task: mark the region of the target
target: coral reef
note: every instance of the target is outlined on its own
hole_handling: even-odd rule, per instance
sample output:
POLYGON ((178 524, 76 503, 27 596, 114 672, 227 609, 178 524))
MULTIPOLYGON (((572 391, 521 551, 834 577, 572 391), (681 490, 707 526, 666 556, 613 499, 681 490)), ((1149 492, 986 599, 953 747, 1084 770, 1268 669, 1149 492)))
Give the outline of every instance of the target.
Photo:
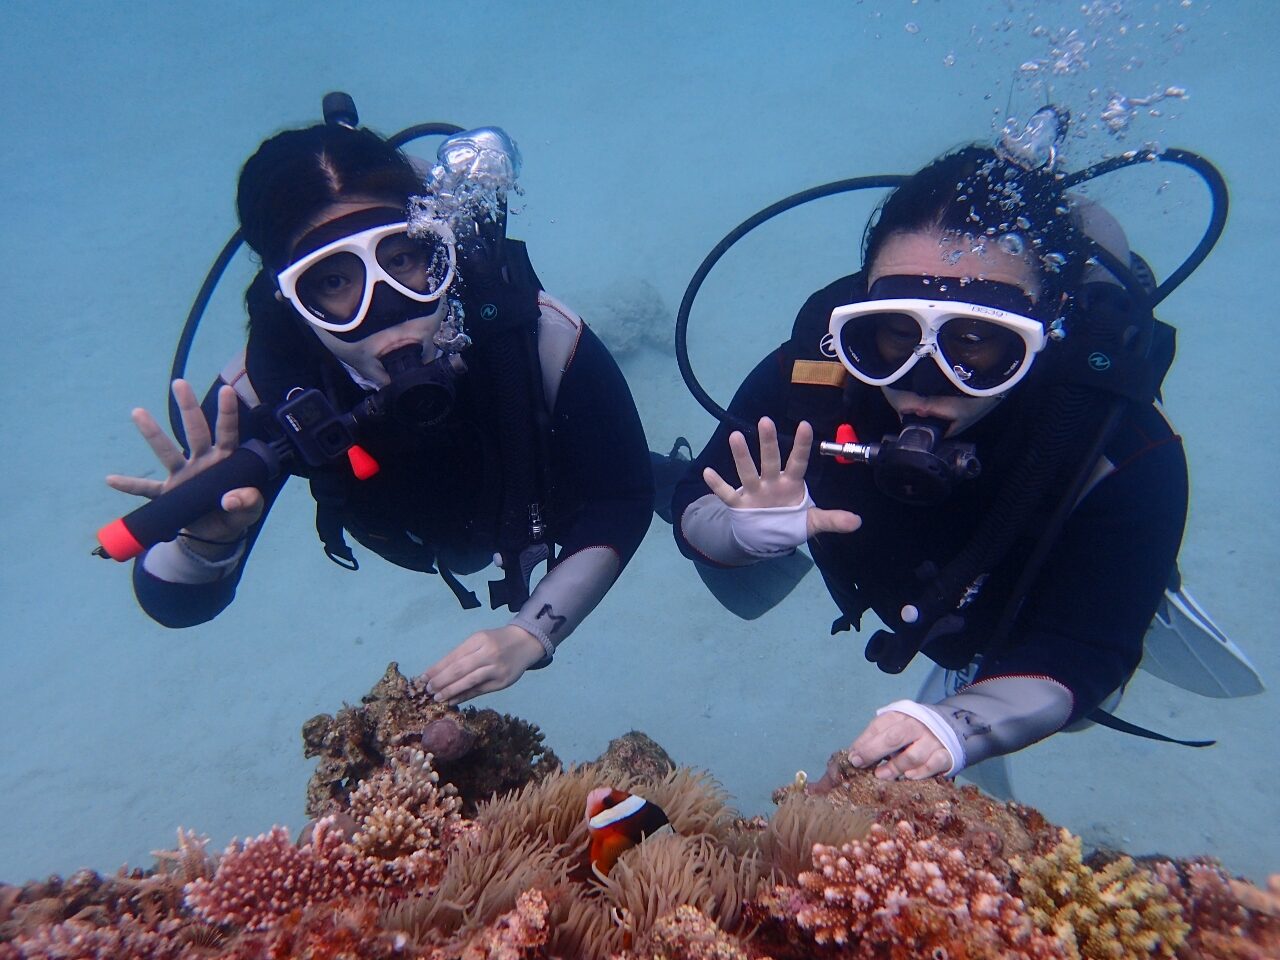
MULTIPOLYGON (((917 781, 885 781, 876 779, 872 771, 852 766, 843 750, 832 755, 822 779, 803 787, 805 792, 875 812, 877 822, 888 827, 905 820, 923 834, 933 834, 962 848, 970 859, 993 873, 1004 883, 1013 875, 1008 859, 1015 856, 1032 857, 1049 852, 1059 840, 1058 829, 1033 808, 994 799, 971 785, 960 786, 941 779, 917 781)), ((775 792, 775 802, 795 789, 790 787, 775 792)))
POLYGON ((1138 866, 1130 857, 1120 857, 1096 872, 1082 861, 1081 839, 1062 829, 1058 845, 1046 855, 1025 863, 1017 858, 1013 864, 1029 915, 1040 929, 1053 931, 1065 944, 1068 958, 1135 960, 1142 957, 1174 957, 1189 931, 1181 905, 1154 873, 1138 866))
POLYGON ((405 679, 394 661, 358 706, 346 705, 334 715, 320 714, 303 724, 304 756, 320 758, 307 788, 307 815, 314 818, 345 811, 352 787, 384 766, 387 753, 403 745, 417 746, 435 757, 435 768, 456 790, 469 814, 478 802, 498 793, 516 789, 561 767, 558 758, 543 745, 543 736, 533 724, 492 711, 467 708, 461 711, 435 702, 420 679, 405 679))
POLYGON ((810 785, 803 776, 779 792, 773 816, 742 819, 709 774, 675 766, 659 745, 633 730, 592 763, 562 771, 534 726, 490 712, 441 708, 393 665, 364 702, 307 724, 308 752, 323 759, 308 796, 323 814, 293 839, 282 825, 210 857, 205 838, 179 830, 177 850, 157 852, 155 867, 104 878, 90 870, 17 888, 0 885, 0 960, 290 960, 800 960, 804 958, 1084 958, 1175 957, 1181 960, 1259 960, 1280 955, 1280 876, 1265 891, 1231 877, 1216 863, 1101 855, 1082 861, 1080 840, 1029 810, 941 781, 885 784, 834 757, 825 777, 810 785), (664 808, 674 833, 649 837, 625 852, 603 880, 589 871, 585 798, 602 784, 638 794, 664 808))
POLYGON ((1280 874, 1272 875, 1265 890, 1232 878, 1214 861, 1207 859, 1184 861, 1159 861, 1152 864, 1155 874, 1181 905, 1183 917, 1191 925, 1186 941, 1178 956, 1187 960, 1265 960, 1280 957, 1280 874))
POLYGON ((676 764, 661 746, 642 732, 633 730, 610 741, 604 753, 591 764, 601 782, 610 783, 635 780, 658 781, 676 768, 676 764))
POLYGON ((864 840, 845 844, 838 848, 819 844, 813 848, 813 870, 801 873, 797 886, 779 885, 759 898, 759 904, 783 930, 790 942, 808 940, 820 947, 844 948, 841 955, 871 960, 895 950, 905 956, 951 955, 963 944, 970 953, 985 956, 1067 957, 1060 940, 1037 930, 1018 899, 1010 894, 991 872, 969 865, 962 850, 930 836, 919 836, 914 826, 904 819, 891 830, 877 822, 864 840))

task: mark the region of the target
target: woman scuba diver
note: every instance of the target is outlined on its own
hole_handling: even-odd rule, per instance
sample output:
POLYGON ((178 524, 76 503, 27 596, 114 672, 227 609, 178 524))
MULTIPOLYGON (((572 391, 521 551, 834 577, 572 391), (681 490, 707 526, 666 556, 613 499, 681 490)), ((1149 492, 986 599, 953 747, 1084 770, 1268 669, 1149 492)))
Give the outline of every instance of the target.
POLYGON ((1042 111, 1040 127, 1005 139, 998 148, 973 145, 944 156, 897 184, 864 234, 863 269, 814 293, 800 310, 790 340, 761 361, 739 388, 721 424, 674 492, 672 511, 678 548, 696 563, 728 568, 771 562, 807 544, 842 615, 831 632, 857 626, 868 609, 886 624, 868 642, 865 656, 886 672, 899 673, 919 651, 939 665, 919 698, 884 705, 851 743, 849 758, 882 778, 945 776, 1100 716, 1099 707, 1115 701, 1142 658, 1144 634, 1164 596, 1180 545, 1187 505, 1187 468, 1180 441, 1153 401, 1172 353, 1151 313, 1151 298, 1135 275, 1121 229, 1104 211, 1066 192, 1073 180, 1055 170, 1060 118, 1042 111))
POLYGON ((144 610, 161 624, 179 628, 211 620, 231 602, 255 542, 289 472, 307 476, 317 503, 317 528, 329 557, 353 569, 358 565, 343 532, 398 566, 441 575, 466 608, 481 605, 456 577, 499 562, 504 574, 489 586, 491 606, 507 605, 514 617, 472 634, 425 673, 435 699, 453 703, 508 686, 531 667, 544 665, 610 588, 644 537, 652 512, 652 483, 645 437, 629 390, 607 350, 573 312, 543 291, 521 244, 494 230, 495 210, 468 224, 438 214, 443 188, 466 193, 469 162, 488 150, 515 165, 514 145, 494 128, 456 135, 442 146, 431 198, 418 171, 394 144, 355 123, 354 110, 309 128, 285 131, 265 141, 240 172, 237 205, 243 237, 262 263, 246 294, 250 328, 243 364, 231 364, 201 404, 181 378, 172 386, 189 452, 184 452, 145 410, 134 411, 134 421, 168 472, 165 481, 112 475, 107 482, 117 490, 154 499, 170 493, 248 449, 269 457, 292 432, 295 457, 269 481, 219 490, 215 508, 186 524, 175 538, 153 544, 134 565, 134 591, 144 610), (530 594, 530 573, 541 559, 550 567, 530 594))

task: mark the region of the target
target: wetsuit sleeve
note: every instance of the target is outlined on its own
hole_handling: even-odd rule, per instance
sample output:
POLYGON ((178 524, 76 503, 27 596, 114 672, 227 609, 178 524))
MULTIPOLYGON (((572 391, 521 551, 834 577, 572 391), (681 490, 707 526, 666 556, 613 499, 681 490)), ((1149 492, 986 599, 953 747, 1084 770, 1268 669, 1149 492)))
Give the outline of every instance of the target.
POLYGON ((563 515, 555 522, 560 549, 557 564, 544 576, 512 622, 537 636, 549 655, 597 605, 639 547, 652 519, 654 488, 648 448, 637 408, 620 370, 600 340, 584 325, 560 382, 552 412, 551 451, 555 509, 563 515))
MULTIPOLYGON (((232 602, 246 563, 267 516, 288 475, 280 477, 263 490, 264 506, 262 517, 249 529, 243 546, 225 561, 214 563, 200 559, 184 550, 180 539, 158 544, 134 561, 133 582, 136 599, 144 611, 161 625, 174 628, 193 626, 213 619, 232 602)), ((210 389, 202 403, 202 409, 212 428, 217 413, 217 392, 224 382, 220 377, 210 389)), ((242 400, 238 406, 242 443, 254 435, 253 417, 242 400)))
MULTIPOLYGON (((734 428, 720 424, 675 489, 672 502, 673 530, 678 548, 683 555, 697 562, 719 567, 743 566, 760 561, 761 557, 744 549, 733 536, 729 510, 708 488, 702 476, 704 468, 710 466, 731 484, 737 480, 737 472, 728 443, 729 436, 734 428)), ((785 407, 784 361, 778 350, 762 360, 742 383, 729 406, 729 412, 747 424, 754 424, 763 416, 778 418, 785 407)), ((753 456, 759 462, 758 442, 753 432, 746 437, 753 456)), ((780 436, 781 454, 784 463, 789 453, 788 441, 780 436)))
POLYGON ((1116 462, 1114 472, 1097 484, 1072 513, 1031 591, 1007 649, 985 659, 976 678, 979 682, 1000 677, 1039 677, 1055 682, 1071 693, 1071 709, 1059 725, 1066 726, 1088 715, 1131 677, 1141 658, 1144 635, 1166 587, 1177 556, 1185 520, 1187 496, 1187 470, 1180 439, 1166 428, 1153 408, 1148 410, 1140 427, 1164 426, 1166 436, 1149 444, 1127 462, 1116 462))

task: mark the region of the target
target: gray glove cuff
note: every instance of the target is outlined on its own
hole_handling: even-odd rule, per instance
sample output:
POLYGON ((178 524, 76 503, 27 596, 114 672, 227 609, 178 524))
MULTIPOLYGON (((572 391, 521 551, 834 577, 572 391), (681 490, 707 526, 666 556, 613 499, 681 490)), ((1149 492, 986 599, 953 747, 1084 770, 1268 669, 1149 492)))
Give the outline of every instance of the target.
POLYGON ((548 660, 553 656, 556 648, 582 621, 601 600, 616 578, 621 566, 619 555, 612 547, 600 545, 583 549, 562 560, 539 582, 529 598, 510 622, 535 636, 542 644, 548 660))
POLYGON ((171 583, 190 584, 201 584, 217 582, 225 577, 235 569, 244 555, 246 544, 242 539, 227 558, 216 561, 208 560, 191 550, 182 536, 178 536, 175 540, 159 543, 149 549, 143 557, 142 564, 145 571, 158 579, 171 583))
POLYGON ((745 550, 735 535, 734 524, 730 508, 714 494, 707 494, 689 504, 679 519, 681 530, 687 542, 699 553, 710 561, 726 566, 747 566, 755 563, 764 558, 745 550))
POLYGON ((982 681, 928 707, 951 731, 960 748, 960 756, 953 755, 953 773, 993 756, 1012 752, 1046 737, 1060 729, 1069 716, 1073 705, 1073 696, 1065 686, 1047 677, 1005 676, 982 681))

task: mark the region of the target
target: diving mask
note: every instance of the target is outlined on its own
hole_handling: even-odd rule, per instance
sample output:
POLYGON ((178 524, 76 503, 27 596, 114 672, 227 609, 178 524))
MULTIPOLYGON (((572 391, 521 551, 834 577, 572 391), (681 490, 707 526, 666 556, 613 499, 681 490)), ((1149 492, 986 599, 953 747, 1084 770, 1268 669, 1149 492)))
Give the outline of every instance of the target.
POLYGON ((279 273, 276 279, 282 294, 308 323, 348 341, 362 337, 369 331, 359 329, 369 315, 378 283, 414 303, 435 303, 443 297, 456 275, 457 256, 454 236, 448 224, 438 220, 415 222, 412 237, 402 211, 375 209, 340 217, 304 238, 303 252, 309 239, 312 248, 279 273), (371 218, 385 221, 372 226, 365 226, 371 218), (397 218, 387 223, 388 214, 397 218))
POLYGON ((898 384, 922 359, 931 358, 952 386, 970 397, 989 397, 1005 393, 1023 379, 1049 338, 1041 321, 1025 315, 1032 303, 1019 288, 991 281, 971 280, 961 288, 967 296, 986 303, 937 298, 937 290, 960 282, 953 279, 891 276, 878 279, 872 290, 873 294, 892 292, 917 294, 912 296, 892 296, 836 307, 831 313, 828 342, 850 374, 871 387, 898 384), (987 303, 999 303, 1020 309, 1002 309, 987 303))

